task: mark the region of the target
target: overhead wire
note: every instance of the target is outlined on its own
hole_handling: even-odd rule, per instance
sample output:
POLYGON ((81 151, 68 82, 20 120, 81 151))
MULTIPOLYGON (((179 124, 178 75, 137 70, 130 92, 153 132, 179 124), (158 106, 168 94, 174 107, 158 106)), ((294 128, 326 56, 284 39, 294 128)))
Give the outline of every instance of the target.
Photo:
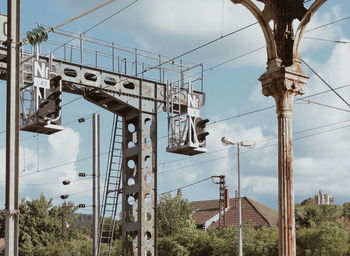
MULTIPOLYGON (((208 45, 224 38, 238 32, 257 24, 257 22, 244 27, 237 30, 231 32, 213 40, 191 50, 179 55, 161 64, 163 65, 170 62, 171 61, 184 56, 192 52, 202 48, 208 45)), ((220 120, 213 122, 215 123, 228 120, 233 118, 238 117, 245 115, 254 113, 268 109, 273 107, 275 106, 270 106, 272 107, 269 107, 250 112, 240 115, 231 117, 220 120)), ((341 19, 312 29, 307 31, 308 32, 336 23, 346 19, 350 18, 350 16, 341 19)), ((156 65, 156 66, 142 72, 146 72, 152 68, 156 68, 160 65, 156 65)), ((261 49, 264 47, 262 47, 255 50, 253 51, 258 51, 256 50, 261 49)), ((222 65, 230 61, 226 61, 225 63, 219 65, 222 65)), ((333 92, 335 91, 332 87, 331 89, 333 92)), ((6 132, 4 131, 0 133, 0 134, 6 132)), ((78 98, 74 100, 72 101, 78 100, 78 98)), ((69 104, 69 102, 66 104, 65 105, 69 104)), ((207 69, 209 70, 213 69, 211 68, 212 69, 207 69)))
POLYGON ((206 178, 195 182, 181 187, 179 187, 175 189, 170 190, 165 192, 163 192, 157 195, 160 196, 166 194, 168 194, 172 192, 179 191, 177 190, 182 189, 190 187, 196 185, 200 183, 202 183, 209 180, 213 178, 213 176, 208 177, 210 178, 206 178))
POLYGON ((335 90, 329 83, 325 81, 326 80, 322 78, 320 74, 313 69, 305 60, 301 58, 301 60, 315 75, 330 89, 349 107, 350 107, 350 104, 335 90))
POLYGON ((309 37, 303 37, 303 38, 315 40, 329 42, 335 43, 346 44, 350 44, 350 41, 336 40, 325 39, 321 38, 309 37))
POLYGON ((324 24, 310 29, 305 31, 305 32, 309 32, 313 31, 329 26, 334 24, 345 20, 350 19, 350 16, 345 16, 347 17, 344 17, 340 19, 324 24))
MULTIPOLYGON (((127 5, 122 8, 116 12, 109 16, 103 19, 88 29, 84 31, 84 32, 80 34, 83 35, 87 33, 98 26, 105 22, 116 15, 120 13, 134 4, 140 0, 134 0, 134 1, 127 5)), ((74 38, 70 40, 62 45, 58 47, 51 51, 53 52, 66 45, 71 42, 75 40, 77 38, 74 38)), ((113 0, 115 1, 117 0, 113 0)))
MULTIPOLYGON (((82 158, 72 161, 67 162, 52 166, 37 170, 37 171, 28 172, 28 173, 20 175, 21 179, 23 177, 29 176, 35 174, 42 173, 51 170, 68 165, 84 161, 91 159, 92 159, 93 156, 88 156, 90 157, 86 157, 82 158)), ((110 152, 103 152, 105 153, 101 153, 100 156, 103 156, 108 154, 110 152)), ((5 182, 5 180, 0 180, 0 183, 5 182)))
MULTIPOLYGON (((293 135, 302 133, 316 130, 321 129, 328 127, 345 123, 350 122, 350 119, 349 119, 341 121, 327 124, 325 124, 321 126, 310 128, 298 131, 293 132, 293 135)), ((216 154, 217 153, 225 151, 236 148, 233 146, 227 148, 208 152, 204 155, 196 155, 191 157, 191 160, 195 158, 205 157, 212 154, 216 154)), ((171 163, 179 162, 184 161, 189 159, 185 157, 183 157, 181 158, 175 159, 160 163, 158 164, 163 166, 168 164, 171 163)), ((265 139, 257 141, 256 140, 256 144, 258 144, 264 142, 276 140, 279 138, 277 137, 273 137, 265 139)))
MULTIPOLYGON (((118 1, 116 0, 109 0, 102 3, 100 4, 95 7, 84 12, 80 14, 61 23, 54 26, 49 27, 46 31, 49 32, 55 31, 54 30, 64 26, 83 17, 96 11, 112 3, 118 1)), ((28 38, 25 38, 23 41, 24 45, 25 44, 28 42, 28 38)))
POLYGON ((314 104, 329 108, 342 111, 346 112, 350 112, 350 110, 337 107, 332 106, 327 104, 320 103, 315 101, 307 100, 302 100, 302 101, 307 103, 308 104, 314 104))
MULTIPOLYGON (((90 155, 89 157, 81 158, 75 161, 72 161, 64 163, 58 165, 45 168, 38 171, 33 172, 20 176, 24 176, 31 175, 35 173, 41 172, 57 168, 71 164, 78 162, 87 160, 92 158, 90 155)), ((344 121, 338 122, 321 126, 320 127, 310 128, 302 131, 294 132, 294 134, 317 129, 327 127, 331 125, 339 124, 344 122, 348 122, 350 120, 346 120, 344 121)), ((210 124, 213 124, 235 118, 250 114, 253 113, 251 112, 253 111, 241 114, 213 122, 210 124)), ((326 91, 320 92, 313 95, 311 95, 304 97, 300 99, 295 99, 297 100, 301 100, 315 96, 317 96, 331 91, 332 90, 328 90, 326 91)), ((166 162, 160 163, 159 165, 167 164, 173 162, 186 160, 184 159, 180 159, 178 160, 174 160, 166 162)), ((350 86, 350 84, 346 85, 335 88, 335 90, 343 88, 350 86)), ((254 113, 270 108, 274 108, 274 106, 270 106, 272 107, 263 108, 259 110, 257 110, 254 113)), ((105 152, 100 155, 105 155, 109 153, 110 152, 105 152)), ((205 155, 210 154, 214 152, 210 152, 205 155)), ((3 179, 0 183, 5 181, 3 179)), ((92 115, 87 115, 90 116, 92 115)))
MULTIPOLYGON (((226 34, 216 38, 185 52, 174 57, 164 61, 158 64, 145 69, 142 71, 136 74, 136 77, 140 76, 149 71, 152 70, 159 68, 164 65, 176 60, 184 56, 194 52, 207 46, 211 44, 221 40, 227 37, 242 31, 251 27, 259 23, 255 22, 253 23, 245 26, 230 32, 226 34)), ((62 105, 62 107, 72 103, 83 98, 84 97, 80 96, 62 105)), ((121 80, 117 83, 121 83, 127 80, 127 79, 121 80)), ((107 87, 109 86, 102 88, 103 89, 107 87)), ((136 100, 138 99, 134 99, 132 100, 136 100)))
MULTIPOLYGON (((232 155, 224 156, 220 157, 199 162, 200 163, 195 163, 172 169, 166 170, 164 170, 160 172, 157 173, 159 174, 163 174, 172 172, 186 169, 191 167, 209 163, 224 159, 237 155, 238 154, 230 154, 232 155)), ((348 126, 344 126, 332 129, 317 133, 303 136, 292 139, 295 141, 311 137, 327 133, 342 129, 349 128, 350 128, 350 125, 346 125, 348 126)), ((274 144, 268 145, 253 149, 244 151, 239 154, 242 154, 248 153, 276 146, 277 145, 279 145, 276 143, 274 144)))

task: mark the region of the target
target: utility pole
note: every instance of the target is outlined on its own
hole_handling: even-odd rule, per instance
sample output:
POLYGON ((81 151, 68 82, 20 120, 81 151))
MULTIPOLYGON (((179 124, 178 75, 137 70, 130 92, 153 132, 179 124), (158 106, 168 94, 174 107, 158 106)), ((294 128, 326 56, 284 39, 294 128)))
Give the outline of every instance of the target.
POLYGON ((218 178, 219 180, 218 182, 214 182, 214 183, 219 185, 219 228, 227 227, 226 226, 226 213, 225 211, 228 204, 227 201, 229 198, 227 200, 226 192, 227 194, 227 188, 225 185, 225 175, 221 175, 219 176, 212 176, 212 178, 218 178))
POLYGON ((305 0, 231 0, 235 5, 239 3, 243 5, 255 16, 261 27, 264 35, 267 47, 267 70, 259 79, 262 84, 262 93, 266 96, 271 96, 275 99, 278 124, 278 184, 279 228, 279 256, 296 256, 294 201, 293 176, 292 162, 293 158, 292 141, 292 122, 293 102, 295 95, 300 95, 304 93, 308 77, 301 69, 301 62, 299 54, 300 45, 303 33, 311 18, 315 13, 327 0, 314 0, 309 10, 304 5, 305 0), (294 34, 293 22, 296 18, 300 21, 299 25, 294 34), (264 9, 260 10, 254 2, 258 2, 256 1, 265 3, 264 9), (273 22, 273 27, 270 26, 272 20, 273 22))
POLYGON ((93 256, 97 256, 98 249, 99 233, 99 225, 100 203, 100 118, 99 114, 94 113, 93 116, 93 154, 93 248, 93 256))
POLYGON ((5 218, 5 241, 6 239, 5 252, 6 256, 18 256, 19 220, 19 136, 19 92, 20 78, 19 74, 20 44, 20 0, 8 0, 7 4, 8 10, 8 22, 7 51, 7 87, 6 134, 6 195, 5 218))

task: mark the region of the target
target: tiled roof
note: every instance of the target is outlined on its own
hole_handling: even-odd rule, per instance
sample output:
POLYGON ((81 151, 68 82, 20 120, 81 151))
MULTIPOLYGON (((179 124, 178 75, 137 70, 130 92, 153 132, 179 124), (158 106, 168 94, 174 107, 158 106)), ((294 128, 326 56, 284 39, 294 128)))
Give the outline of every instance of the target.
MULTIPOLYGON (((257 225, 263 225, 272 226, 276 225, 278 216, 276 211, 255 201, 251 199, 246 197, 242 197, 242 210, 243 224, 251 223, 257 225)), ((195 222, 197 226, 203 226, 205 222, 217 215, 219 210, 219 200, 208 200, 204 201, 195 201, 190 203, 194 211, 194 216, 195 222)), ((235 198, 230 198, 230 208, 226 212, 226 226, 237 225, 238 221, 238 209, 235 205, 235 198)), ((213 222, 210 227, 218 227, 218 222, 213 222)))

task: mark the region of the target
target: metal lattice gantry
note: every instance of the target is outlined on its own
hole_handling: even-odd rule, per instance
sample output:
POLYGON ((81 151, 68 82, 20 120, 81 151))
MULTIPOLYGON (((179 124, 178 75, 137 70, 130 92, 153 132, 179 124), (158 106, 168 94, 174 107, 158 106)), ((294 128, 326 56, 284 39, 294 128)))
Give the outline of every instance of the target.
MULTIPOLYGON (((62 105, 62 92, 74 94, 117 115, 122 118, 121 186, 122 192, 122 227, 123 255, 148 256, 157 256, 156 206, 157 202, 157 115, 161 112, 169 112, 169 123, 176 123, 176 115, 180 115, 184 121, 175 130, 169 125, 169 140, 168 151, 181 154, 190 155, 206 152, 205 145, 205 138, 208 134, 205 129, 206 120, 200 116, 199 109, 204 106, 205 98, 203 91, 202 66, 175 60, 156 54, 61 30, 55 30, 53 36, 44 44, 34 47, 24 46, 20 50, 21 76, 20 86, 21 114, 20 126, 22 130, 46 134, 50 134, 61 131, 61 117, 69 103, 62 105), (78 40, 79 44, 61 43, 68 38, 78 40), (53 53, 46 50, 49 44, 55 45, 58 49, 53 53)), ((6 48, 0 48, 0 79, 6 79, 6 48)))
POLYGON ((326 0, 313 0, 310 7, 306 8, 304 0, 230 0, 236 4, 242 4, 255 16, 260 25, 264 35, 267 47, 267 70, 259 79, 262 84, 262 91, 265 96, 271 96, 275 99, 278 124, 278 184, 279 228, 279 256, 296 256, 295 228, 294 205, 293 173, 292 162, 293 158, 292 147, 292 122, 293 102, 295 95, 303 94, 308 78, 301 68, 301 63, 299 52, 302 36, 305 29, 311 18, 326 0), (257 1, 264 4, 263 10, 258 8, 257 1), (299 21, 298 28, 294 28, 296 19, 299 21))

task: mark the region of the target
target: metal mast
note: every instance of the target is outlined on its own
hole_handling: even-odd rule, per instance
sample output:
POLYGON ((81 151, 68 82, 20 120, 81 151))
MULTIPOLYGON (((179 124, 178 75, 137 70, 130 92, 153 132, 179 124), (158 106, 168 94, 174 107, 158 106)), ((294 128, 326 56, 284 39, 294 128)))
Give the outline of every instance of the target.
POLYGON ((100 199, 100 118, 99 114, 94 113, 93 116, 93 137, 92 135, 93 141, 93 197, 93 252, 93 256, 97 256, 98 248, 99 229, 100 199))
POLYGON ((8 35, 6 45, 7 43, 7 94, 6 127, 6 195, 5 218, 5 238, 6 242, 5 251, 5 256, 14 256, 18 255, 19 223, 19 138, 19 94, 20 74, 19 70, 20 50, 20 0, 8 0, 8 35))
POLYGON ((293 176, 292 159, 293 161, 292 138, 292 124, 293 102, 294 96, 303 94, 305 89, 308 77, 301 69, 301 61, 299 55, 299 50, 302 36, 305 29, 311 18, 319 8, 327 0, 315 0, 308 10, 304 5, 305 0, 256 0, 265 3, 264 9, 260 10, 253 0, 230 0, 237 5, 239 3, 245 6, 257 19, 262 29, 265 39, 267 47, 267 70, 259 79, 262 84, 262 93, 266 96, 271 96, 275 99, 278 124, 278 180, 279 230, 279 256, 296 256, 294 202, 293 176), (294 34, 293 23, 297 18, 300 22, 294 34))

